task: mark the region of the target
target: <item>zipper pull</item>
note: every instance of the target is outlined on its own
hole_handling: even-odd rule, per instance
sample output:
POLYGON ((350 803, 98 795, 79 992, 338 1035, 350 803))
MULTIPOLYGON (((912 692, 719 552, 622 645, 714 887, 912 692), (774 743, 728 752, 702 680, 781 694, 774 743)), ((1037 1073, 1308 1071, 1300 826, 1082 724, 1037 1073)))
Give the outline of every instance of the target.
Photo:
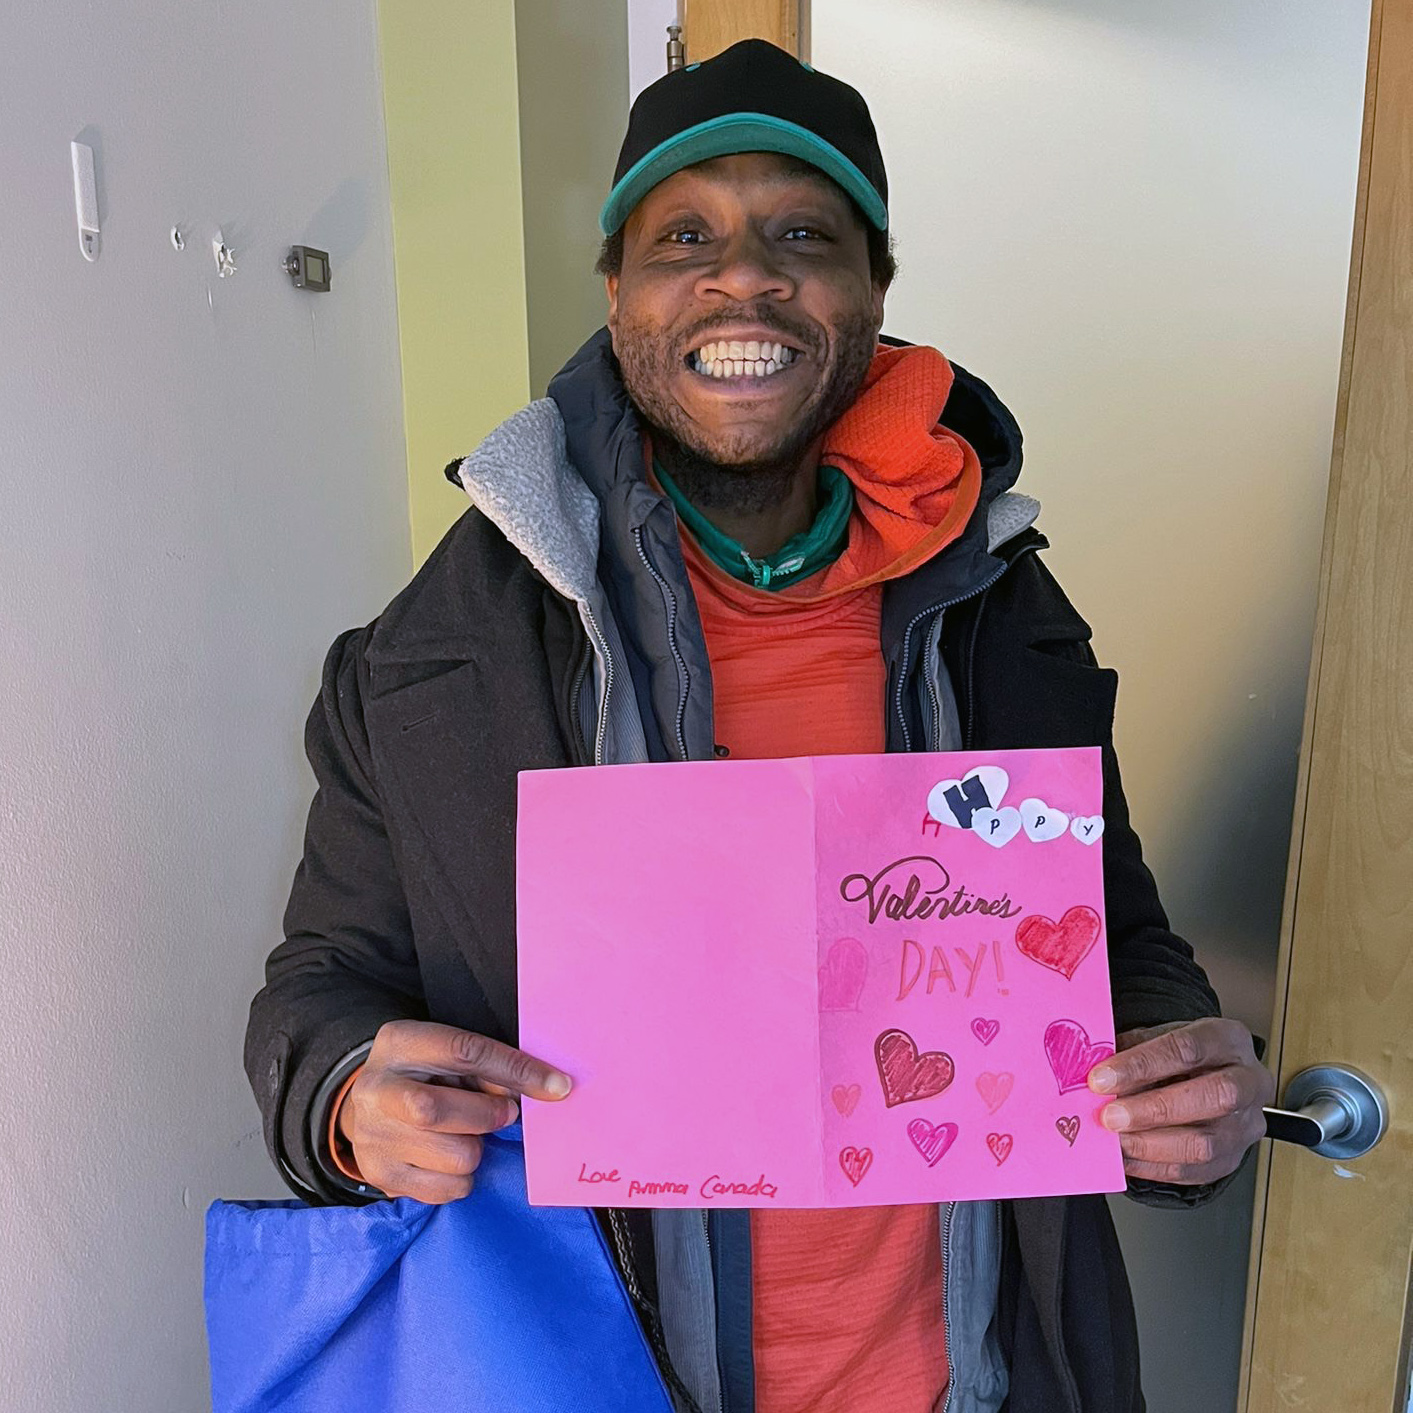
POLYGON ((747 551, 742 550, 742 558, 750 574, 755 587, 764 589, 769 587, 772 577, 772 568, 768 562, 754 559, 747 551))

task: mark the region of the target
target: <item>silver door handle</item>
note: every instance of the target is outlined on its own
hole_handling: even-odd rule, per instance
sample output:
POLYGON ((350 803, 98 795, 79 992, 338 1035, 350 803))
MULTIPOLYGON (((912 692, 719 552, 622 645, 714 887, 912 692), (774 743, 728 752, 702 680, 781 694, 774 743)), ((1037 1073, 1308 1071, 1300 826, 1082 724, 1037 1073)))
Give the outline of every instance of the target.
POLYGON ((1386 1098, 1376 1083, 1358 1070, 1342 1065, 1324 1065, 1307 1068, 1290 1079, 1284 1096, 1285 1108, 1264 1108, 1267 1138, 1297 1144, 1331 1159, 1354 1159, 1370 1151, 1383 1136, 1389 1124, 1386 1098))

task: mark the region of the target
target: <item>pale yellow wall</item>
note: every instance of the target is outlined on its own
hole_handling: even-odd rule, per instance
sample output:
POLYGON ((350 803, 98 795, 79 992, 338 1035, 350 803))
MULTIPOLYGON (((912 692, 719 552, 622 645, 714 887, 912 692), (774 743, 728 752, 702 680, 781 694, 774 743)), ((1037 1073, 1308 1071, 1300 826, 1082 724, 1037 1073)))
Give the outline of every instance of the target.
POLYGON ((420 563, 467 504, 464 496, 443 480, 446 462, 470 451, 493 426, 529 401, 529 378, 514 0, 381 0, 379 11, 409 483, 409 509, 414 562, 420 563))
POLYGON ((538 397, 564 362, 606 319, 604 280, 593 272, 600 244, 598 213, 608 191, 628 116, 627 12, 622 0, 517 0, 517 63, 520 92, 520 129, 531 390, 538 397))

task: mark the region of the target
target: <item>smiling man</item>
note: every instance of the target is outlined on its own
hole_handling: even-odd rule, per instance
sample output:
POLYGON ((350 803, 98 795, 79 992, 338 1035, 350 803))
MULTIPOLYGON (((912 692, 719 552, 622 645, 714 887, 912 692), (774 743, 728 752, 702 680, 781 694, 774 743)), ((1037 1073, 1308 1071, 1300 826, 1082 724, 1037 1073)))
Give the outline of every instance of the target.
MULTIPOLYGON (((1171 932, 1127 815, 1112 745, 1115 674, 1096 666, 1086 627, 1043 564, 1037 502, 1012 491, 1021 466, 1021 433, 991 389, 932 348, 879 340, 892 269, 884 164, 860 94, 757 40, 656 82, 637 99, 603 218, 608 324, 569 362, 548 391, 447 470, 473 503, 408 588, 374 623, 337 640, 306 733, 319 786, 280 944, 252 1010, 246 1057, 273 1157, 295 1191, 315 1202, 471 1199, 483 1137, 515 1118, 515 1095, 563 1099, 572 1080, 517 1049, 513 893, 516 772, 533 767, 886 751, 1099 745, 1103 757, 1107 934, 1120 1053, 1090 1075, 1122 1144, 1133 1197, 1162 1206, 1210 1199, 1258 1136, 1273 1087, 1243 1027, 1225 1020, 1189 946, 1171 932)), ((829 1211, 599 1213, 645 1334, 679 1409, 773 1413, 1134 1413, 1142 1407, 1132 1304, 1105 1199, 1092 1197, 829 1211)))

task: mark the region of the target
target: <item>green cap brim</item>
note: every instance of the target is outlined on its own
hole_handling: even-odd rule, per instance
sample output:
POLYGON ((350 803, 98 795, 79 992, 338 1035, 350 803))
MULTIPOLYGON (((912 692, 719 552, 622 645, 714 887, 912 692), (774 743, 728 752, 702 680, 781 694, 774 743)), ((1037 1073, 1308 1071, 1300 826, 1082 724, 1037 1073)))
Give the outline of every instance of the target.
POLYGON ((858 167, 834 146, 802 126, 765 114, 741 113, 721 116, 686 129, 651 150, 628 170, 611 191, 601 211, 600 224, 605 237, 614 233, 648 192, 667 177, 688 166, 717 157, 745 152, 766 151, 795 157, 817 168, 837 183, 860 207, 869 223, 881 231, 887 231, 888 219, 885 203, 858 167))

